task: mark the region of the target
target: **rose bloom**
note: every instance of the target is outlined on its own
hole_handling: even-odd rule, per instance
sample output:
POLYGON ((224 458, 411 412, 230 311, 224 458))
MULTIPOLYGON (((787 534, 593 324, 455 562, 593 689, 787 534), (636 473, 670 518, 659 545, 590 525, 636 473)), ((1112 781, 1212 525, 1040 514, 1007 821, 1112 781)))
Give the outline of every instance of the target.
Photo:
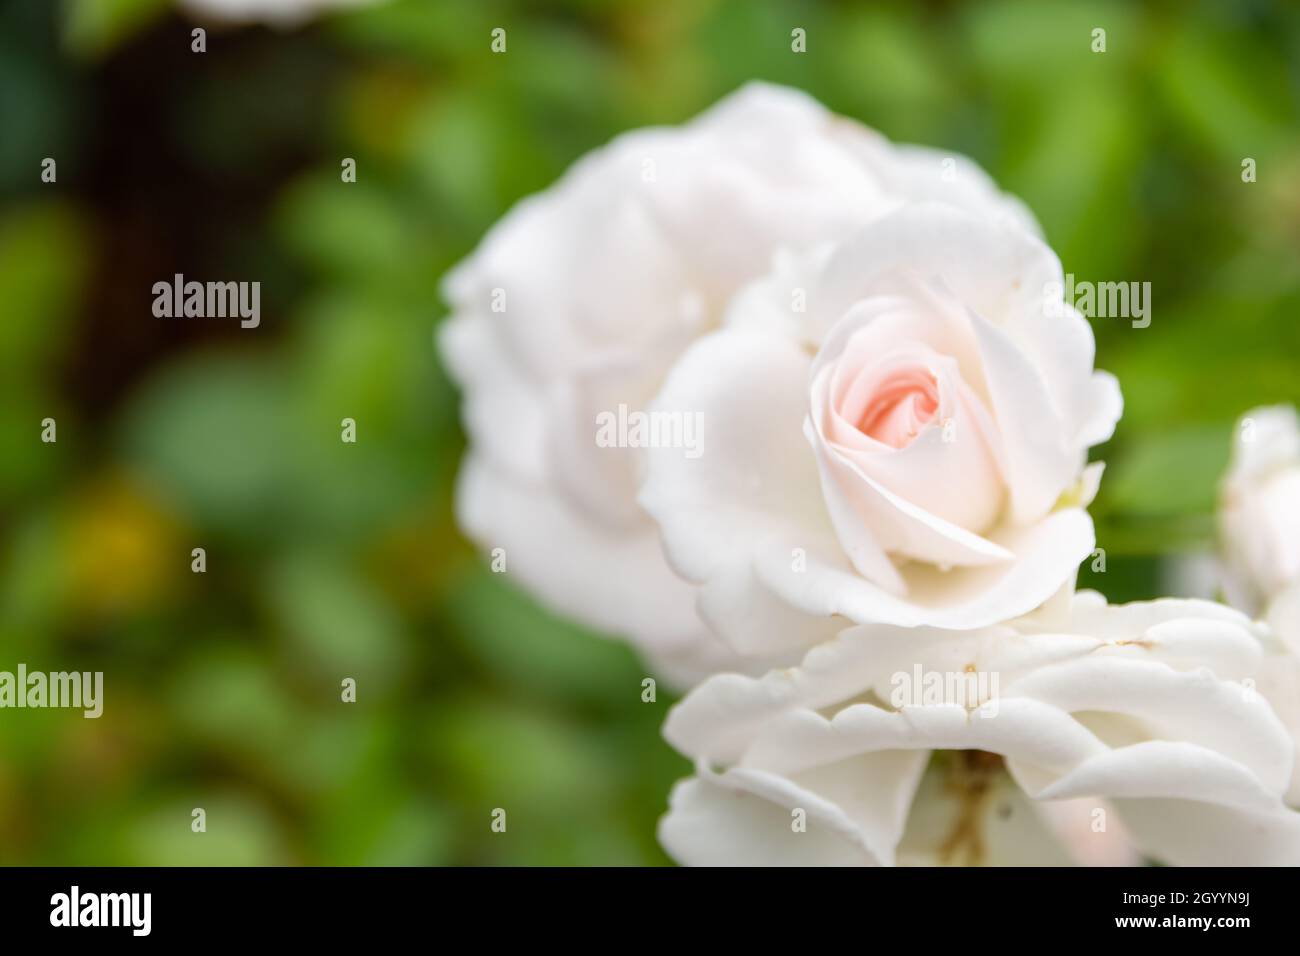
POLYGON ((1263 613, 1277 596, 1300 582, 1300 429, 1294 408, 1276 406, 1255 409, 1244 416, 1237 425, 1231 461, 1220 492, 1219 521, 1227 568, 1225 589, 1231 602, 1251 614, 1263 613))
MULTIPOLYGON (((1238 421, 1229 469, 1221 485, 1218 518, 1223 554, 1223 589, 1229 602, 1249 614, 1262 616, 1292 655, 1277 659, 1261 678, 1260 687, 1283 716, 1300 724, 1300 625, 1300 430, 1295 409, 1285 405, 1253 409, 1238 421)), ((1291 800, 1300 802, 1300 781, 1293 781, 1291 800)))
POLYGON ((684 864, 916 865, 965 864, 1003 865, 1132 864, 1147 858, 1171 865, 1300 864, 1300 815, 1283 801, 1293 776, 1293 743, 1287 727, 1252 682, 1280 653, 1265 630, 1231 609, 1208 602, 1170 600, 1115 606, 1086 591, 1012 623, 956 634, 938 629, 859 625, 810 651, 799 667, 754 678, 729 673, 708 679, 672 710, 664 730, 669 742, 696 761, 696 775, 676 785, 658 834, 669 855, 684 864), (902 676, 917 668, 929 673, 997 676, 997 696, 945 693, 936 700, 890 702, 902 676))
POLYGON ((1094 546, 1093 526, 1085 508, 1094 494, 1101 466, 1085 466, 1087 449, 1111 436, 1122 406, 1115 378, 1093 369, 1094 340, 1088 322, 1073 308, 1044 294, 1062 287, 1061 265, 1048 247, 1029 233, 951 206, 917 203, 900 208, 842 241, 783 258, 773 273, 743 290, 730 304, 723 327, 695 343, 675 365, 656 401, 656 409, 698 409, 706 425, 701 455, 693 460, 654 450, 639 499, 661 526, 668 558, 680 573, 701 586, 701 613, 739 653, 773 655, 813 643, 851 622, 962 629, 984 626, 1028 613, 1069 583, 1094 546))
MULTIPOLYGON (((444 281, 453 315, 440 335, 445 360, 464 393, 463 419, 470 443, 456 492, 458 520, 469 536, 486 549, 503 548, 508 574, 553 609, 597 630, 633 638, 665 674, 684 682, 734 661, 730 651, 707 633, 696 613, 696 590, 665 563, 657 529, 637 501, 646 450, 630 437, 612 447, 596 441, 601 415, 644 411, 687 346, 719 327, 726 304, 740 287, 767 272, 779 250, 800 251, 847 236, 914 200, 936 200, 965 210, 979 222, 1036 232, 1036 226, 1017 201, 1002 196, 978 168, 960 157, 914 147, 898 147, 793 90, 753 83, 682 127, 637 130, 584 157, 551 189, 521 201, 444 281)), ((900 412, 882 420, 881 429, 904 429, 900 412)), ((760 368, 750 384, 763 388, 760 368)), ((753 402, 738 389, 735 402, 753 402)), ((989 544, 986 559, 1002 553, 989 544)), ((689 461, 681 447, 670 453, 689 461)))

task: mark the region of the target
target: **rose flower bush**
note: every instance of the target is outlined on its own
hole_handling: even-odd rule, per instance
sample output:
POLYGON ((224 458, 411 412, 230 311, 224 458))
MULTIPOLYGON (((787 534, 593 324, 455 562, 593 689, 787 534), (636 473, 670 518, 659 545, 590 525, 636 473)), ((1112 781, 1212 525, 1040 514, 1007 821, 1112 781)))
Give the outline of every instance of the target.
MULTIPOLYGON (((464 394, 464 420, 470 442, 457 493, 458 520, 484 549, 503 548, 509 574, 549 606, 597 630, 633 639, 667 675, 687 680, 737 662, 698 620, 695 589, 664 561, 657 527, 636 501, 645 464, 641 447, 599 447, 594 440, 600 413, 647 407, 688 345, 719 327, 730 299, 744 284, 765 274, 778 250, 803 250, 850 235, 913 200, 932 199, 969 211, 977 220, 1034 232, 1037 227, 1018 202, 1000 194, 978 167, 963 158, 916 147, 898 147, 793 90, 753 83, 683 127, 634 131, 582 159, 551 189, 520 202, 447 278, 443 289, 454 313, 440 336, 444 355, 464 394)), ((980 559, 993 561, 1002 551, 990 544, 980 559)))
MULTIPOLYGON (((1216 603, 1168 600, 1114 607, 1093 593, 1074 594, 1075 572, 1096 546, 1088 508, 1102 475, 1089 450, 1111 437, 1123 406, 1117 381, 1095 367, 1092 327, 1063 297, 1063 269, 1029 215, 966 159, 891 143, 791 90, 752 84, 683 127, 630 132, 579 161, 553 188, 520 202, 443 283, 453 314, 441 334, 442 353, 463 394, 469 448, 458 479, 457 515, 466 532, 546 605, 596 630, 630 638, 665 678, 696 686, 670 714, 664 734, 697 768, 673 793, 660 841, 679 863, 1292 863, 1300 861, 1296 731, 1300 726, 1300 669, 1286 636, 1216 603), (612 415, 700 424, 690 444, 606 434, 604 422, 612 415), (956 677, 931 694, 896 694, 930 675, 956 677)), ((1254 604, 1295 581, 1284 540, 1255 536, 1254 525, 1294 503, 1278 462, 1300 460, 1295 434, 1266 454, 1241 450, 1226 491, 1225 526, 1254 604)))

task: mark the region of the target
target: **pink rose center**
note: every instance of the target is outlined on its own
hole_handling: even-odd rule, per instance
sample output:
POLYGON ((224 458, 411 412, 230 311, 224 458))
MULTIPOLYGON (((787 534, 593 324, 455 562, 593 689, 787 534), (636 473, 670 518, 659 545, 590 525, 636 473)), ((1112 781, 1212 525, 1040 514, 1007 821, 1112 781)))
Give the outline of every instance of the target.
POLYGON ((935 416, 939 402, 937 382, 928 369, 913 366, 895 370, 878 383, 857 420, 857 427, 863 434, 896 449, 906 447, 935 416))

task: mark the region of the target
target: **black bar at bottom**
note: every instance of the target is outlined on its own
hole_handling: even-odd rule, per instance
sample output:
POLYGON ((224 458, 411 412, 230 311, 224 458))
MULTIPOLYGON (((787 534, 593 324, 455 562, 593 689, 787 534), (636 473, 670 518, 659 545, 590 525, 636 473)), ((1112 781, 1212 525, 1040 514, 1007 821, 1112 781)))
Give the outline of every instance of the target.
POLYGON ((521 933, 532 944, 588 941, 611 946, 653 939, 660 946, 717 934, 729 940, 784 931, 809 940, 847 933, 864 941, 896 932, 921 940, 934 933, 1008 941, 1017 930, 1045 929, 1063 939, 1104 934, 1186 938, 1191 933, 1228 943, 1253 929, 1283 930, 1294 921, 1297 878, 1291 869, 979 870, 802 870, 798 871, 629 869, 226 869, 0 868, 0 918, 6 944, 37 937, 53 940, 75 934, 79 943, 156 940, 213 944, 280 940, 331 945, 411 937, 458 947, 521 933))

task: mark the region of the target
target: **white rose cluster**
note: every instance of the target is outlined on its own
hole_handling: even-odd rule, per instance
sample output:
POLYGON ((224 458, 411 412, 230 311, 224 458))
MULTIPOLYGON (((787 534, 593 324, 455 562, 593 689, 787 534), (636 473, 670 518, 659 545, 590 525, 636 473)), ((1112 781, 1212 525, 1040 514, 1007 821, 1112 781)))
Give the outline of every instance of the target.
MULTIPOLYGON (((665 735, 697 768, 673 793, 660 840, 678 862, 707 864, 1166 863, 1300 863, 1300 824, 1294 811, 1297 709, 1292 652, 1267 627, 1212 602, 1167 601, 1112 607, 1094 593, 1073 593, 1077 567, 1096 547, 1088 507, 1102 477, 1088 450, 1111 437, 1123 407, 1115 378, 1095 369, 1091 326, 1064 301, 1062 268, 1028 212, 964 157, 891 143, 793 90, 752 83, 683 127, 636 130, 583 158, 554 186, 517 204, 443 283, 453 313, 439 334, 444 359, 463 392, 468 447, 457 487, 457 520, 482 548, 503 555, 509 576, 555 611, 636 645, 658 675, 690 690, 667 719, 665 735)), ((1289 578, 1283 544, 1250 538, 1237 563, 1289 578)), ((1274 453, 1239 465, 1234 526, 1256 520, 1241 486, 1275 473, 1274 453)))

